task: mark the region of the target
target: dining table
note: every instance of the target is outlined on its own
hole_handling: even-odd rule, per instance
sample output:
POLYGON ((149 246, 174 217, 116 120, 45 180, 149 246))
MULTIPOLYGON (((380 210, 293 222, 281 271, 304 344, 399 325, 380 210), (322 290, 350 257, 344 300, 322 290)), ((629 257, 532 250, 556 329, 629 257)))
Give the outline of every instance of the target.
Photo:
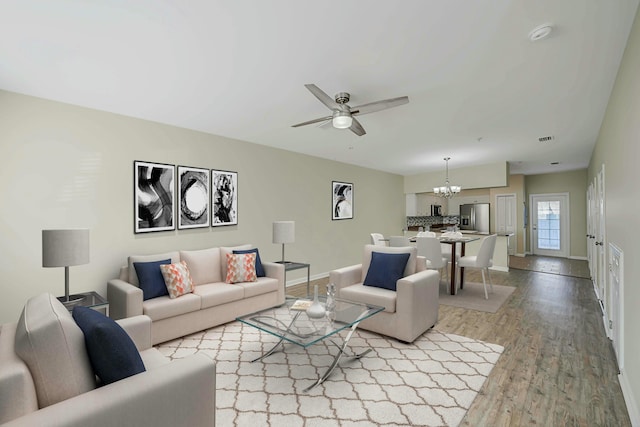
MULTIPOLYGON (((451 245, 451 268, 449 276, 450 278, 450 295, 456 295, 456 257, 457 245, 460 244, 460 256, 465 256, 466 243, 477 241, 481 237, 473 236, 453 237, 441 236, 437 239, 443 244, 447 244, 451 245)), ((460 268, 460 289, 463 289, 464 283, 464 268, 460 268)), ((414 243, 417 239, 414 237, 409 240, 414 243)))

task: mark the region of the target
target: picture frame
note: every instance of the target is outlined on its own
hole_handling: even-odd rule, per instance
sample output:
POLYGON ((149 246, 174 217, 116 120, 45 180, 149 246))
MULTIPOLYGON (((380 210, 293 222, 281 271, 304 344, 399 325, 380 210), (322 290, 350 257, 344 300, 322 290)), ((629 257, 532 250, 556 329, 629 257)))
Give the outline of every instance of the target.
POLYGON ((212 169, 211 174, 211 227, 234 225, 238 224, 238 172, 212 169))
POLYGON ((207 228, 210 224, 210 170, 186 166, 178 166, 177 177, 178 211, 178 229, 207 228))
POLYGON ((140 233, 175 230, 175 198, 174 189, 175 165, 140 161, 134 161, 134 233, 140 233))
POLYGON ((350 183, 338 181, 332 181, 332 220, 336 220, 353 219, 353 213, 354 209, 353 202, 353 183, 350 183))

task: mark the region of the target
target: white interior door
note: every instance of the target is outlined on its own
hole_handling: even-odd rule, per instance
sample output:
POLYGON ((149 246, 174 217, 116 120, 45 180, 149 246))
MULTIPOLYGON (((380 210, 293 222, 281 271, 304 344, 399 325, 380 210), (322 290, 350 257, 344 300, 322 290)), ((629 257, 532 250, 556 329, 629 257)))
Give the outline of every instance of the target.
POLYGON ((569 196, 566 192, 562 194, 547 194, 531 195, 531 222, 532 250, 534 255, 538 255, 562 257, 568 257, 569 253, 569 233, 570 227, 569 204, 569 196))
POLYGON ((617 359, 619 370, 623 369, 623 326, 622 315, 623 307, 621 303, 623 298, 623 270, 623 254, 620 248, 610 243, 609 246, 609 267, 610 301, 611 305, 610 316, 607 329, 609 333, 617 359))
POLYGON ((495 229, 497 233, 512 233, 515 235, 509 238, 508 252, 509 256, 515 254, 516 244, 516 219, 517 215, 516 204, 516 194, 502 194, 496 196, 496 225, 495 229))
POLYGON ((605 187, 604 164, 601 170, 596 176, 595 197, 595 211, 596 215, 595 222, 594 254, 596 267, 596 273, 594 277, 595 281, 595 287, 598 293, 597 297, 602 300, 602 308, 606 317, 609 307, 607 299, 606 285, 607 265, 605 243, 605 187))

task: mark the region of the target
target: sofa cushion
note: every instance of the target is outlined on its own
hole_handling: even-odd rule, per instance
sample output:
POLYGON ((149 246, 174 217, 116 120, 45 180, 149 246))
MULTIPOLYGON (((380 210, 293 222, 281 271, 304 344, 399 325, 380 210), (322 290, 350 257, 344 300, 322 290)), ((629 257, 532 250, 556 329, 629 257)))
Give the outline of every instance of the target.
POLYGON ((103 386, 145 371, 145 367, 136 346, 126 332, 116 322, 97 311, 86 307, 76 306, 73 310, 73 317, 83 333, 87 350, 93 371, 101 379, 103 386))
POLYGON ((139 282, 139 286, 143 292, 143 301, 161 296, 168 295, 168 291, 160 268, 161 265, 166 265, 171 263, 171 259, 164 259, 164 260, 145 262, 134 262, 133 264, 136 271, 139 282))
POLYGON ((226 254, 232 254, 234 250, 246 250, 251 249, 254 247, 251 243, 242 245, 231 247, 220 247, 220 253, 221 277, 220 281, 224 281, 227 275, 227 259, 226 254))
POLYGON ((410 253, 383 253, 373 252, 371 260, 367 274, 363 283, 366 286, 371 286, 396 291, 396 282, 403 276, 406 264, 410 256, 410 253))
POLYGON ((147 315, 154 321, 172 317, 200 310, 201 308, 201 299, 199 296, 192 294, 187 294, 175 299, 170 299, 169 296, 164 296, 148 300, 143 302, 143 314, 147 315))
POLYGON ((403 277, 416 273, 417 263, 416 265, 417 257, 417 247, 389 247, 370 245, 365 245, 363 256, 361 282, 364 282, 371 260, 372 254, 374 251, 380 253, 409 253, 410 256, 406 264, 402 278, 403 277))
POLYGON ((236 254, 255 253, 256 255, 255 264, 255 268, 257 277, 266 277, 266 275, 260 256, 259 251, 256 247, 252 249, 244 250, 233 250, 233 253, 236 254))
POLYGON ((207 249, 190 251, 180 251, 180 258, 187 263, 193 282, 194 286, 210 283, 223 282, 223 276, 221 276, 221 261, 219 248, 211 248, 207 249))
POLYGON ((257 282, 238 283, 233 286, 244 288, 244 298, 249 298, 254 296, 272 292, 278 291, 278 287, 279 283, 277 279, 267 277, 257 278, 257 282))
POLYGON ((170 298, 173 299, 191 292, 193 291, 192 279, 189 270, 185 261, 181 261, 180 263, 174 264, 160 265, 160 269, 170 298))
POLYGON ((240 286, 227 284, 222 282, 218 283, 197 286, 194 290, 194 294, 199 296, 201 299, 201 305, 203 309, 223 304, 234 301, 243 299, 245 296, 244 288, 240 286))
POLYGON ((244 282, 255 282, 257 279, 255 268, 256 253, 236 254, 231 254, 227 254, 227 274, 225 282, 230 284, 244 282))
POLYGON ((180 255, 178 251, 173 251, 164 253, 151 255, 136 255, 128 257, 128 268, 127 270, 128 276, 126 281, 136 286, 140 286, 139 285, 137 274, 133 265, 134 262, 145 262, 158 261, 166 259, 170 259, 172 263, 176 263, 180 261, 180 255))
POLYGON ((29 368, 35 384, 39 407, 43 408, 94 389, 96 385, 94 375, 85 346, 84 335, 65 306, 50 294, 41 294, 28 300, 24 307, 16 328, 15 351, 29 368))

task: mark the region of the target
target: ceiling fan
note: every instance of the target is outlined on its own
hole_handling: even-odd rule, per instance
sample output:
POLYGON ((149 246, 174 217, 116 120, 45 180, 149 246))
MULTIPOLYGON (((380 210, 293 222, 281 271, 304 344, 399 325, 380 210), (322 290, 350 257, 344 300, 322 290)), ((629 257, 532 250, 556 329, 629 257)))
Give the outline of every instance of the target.
POLYGON ((375 112, 405 104, 409 102, 408 96, 406 96, 378 101, 354 107, 348 105, 350 94, 345 92, 341 92, 335 95, 335 99, 331 98, 323 91, 314 84, 306 84, 305 87, 325 105, 332 111, 331 115, 293 125, 292 127, 298 127, 330 120, 334 128, 343 129, 349 129, 357 135, 363 136, 366 132, 360 123, 354 116, 366 114, 375 112))

